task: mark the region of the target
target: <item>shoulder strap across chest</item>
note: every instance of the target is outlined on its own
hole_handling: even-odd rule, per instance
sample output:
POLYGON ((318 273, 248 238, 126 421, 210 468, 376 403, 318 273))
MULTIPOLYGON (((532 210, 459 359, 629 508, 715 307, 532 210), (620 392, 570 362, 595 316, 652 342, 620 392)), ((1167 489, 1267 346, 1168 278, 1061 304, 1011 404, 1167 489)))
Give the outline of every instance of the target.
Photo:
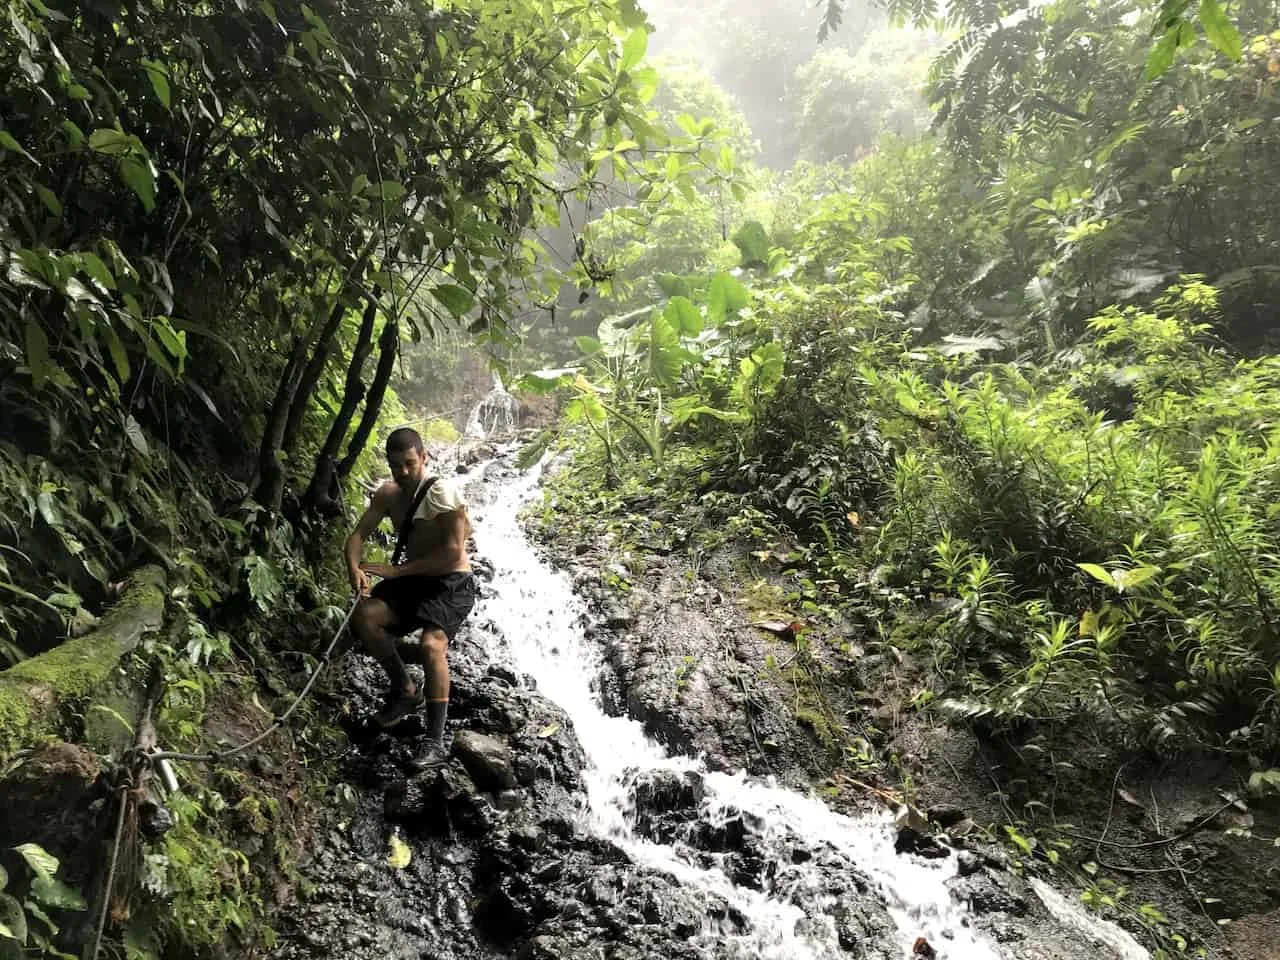
POLYGON ((428 477, 421 483, 412 500, 408 510, 401 523, 391 561, 393 565, 399 565, 404 561, 404 557, 415 514, 429 490, 436 481, 437 477, 428 477))

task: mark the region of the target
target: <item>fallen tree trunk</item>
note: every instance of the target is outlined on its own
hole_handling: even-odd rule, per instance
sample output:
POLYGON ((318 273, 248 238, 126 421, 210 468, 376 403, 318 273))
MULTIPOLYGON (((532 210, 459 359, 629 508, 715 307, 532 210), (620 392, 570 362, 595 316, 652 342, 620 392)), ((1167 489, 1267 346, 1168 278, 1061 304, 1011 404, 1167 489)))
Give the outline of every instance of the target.
POLYGON ((6 757, 19 747, 62 732, 65 709, 90 698, 107 683, 122 657, 134 649, 145 635, 158 629, 163 621, 166 579, 160 566, 148 565, 133 572, 127 581, 119 601, 109 609, 96 629, 0 672, 0 757, 6 757))

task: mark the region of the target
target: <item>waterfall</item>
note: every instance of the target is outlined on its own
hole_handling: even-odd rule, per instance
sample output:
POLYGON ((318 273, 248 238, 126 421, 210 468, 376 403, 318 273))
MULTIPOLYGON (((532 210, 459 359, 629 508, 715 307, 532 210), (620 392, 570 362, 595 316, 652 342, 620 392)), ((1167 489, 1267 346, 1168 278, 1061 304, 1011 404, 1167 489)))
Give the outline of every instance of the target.
MULTIPOLYGON (((671 756, 632 719, 605 714, 593 685, 601 666, 600 653, 582 633, 587 615, 566 574, 551 567, 526 540, 517 513, 537 490, 537 468, 515 479, 492 484, 494 499, 479 510, 476 530, 494 564, 493 588, 483 608, 510 645, 508 654, 517 669, 535 679, 539 690, 567 712, 588 760, 582 818, 592 831, 622 848, 634 862, 668 874, 707 903, 707 916, 696 944, 711 956, 744 960, 833 960, 849 956, 849 916, 859 919, 857 891, 882 902, 888 917, 884 928, 859 934, 863 957, 937 956, 938 960, 1014 960, 1025 955, 1017 945, 1000 946, 975 929, 965 907, 947 885, 957 874, 957 856, 929 859, 895 852, 895 827, 887 811, 852 817, 833 812, 821 799, 762 780, 708 770, 698 758, 671 756), (754 852, 769 866, 756 882, 740 882, 726 854, 688 842, 689 833, 658 837, 638 827, 638 783, 654 775, 697 785, 690 831, 715 832, 732 823, 747 823, 754 852), (926 940, 930 953, 921 954, 918 939, 926 940)), ((1050 893, 1041 897, 1095 960, 1147 960, 1147 952, 1119 928, 1066 906, 1063 897, 1050 893)), ((483 476, 484 464, 472 474, 483 476)))
POLYGON ((465 436, 472 439, 486 439, 506 436, 514 432, 519 419, 519 403, 505 388, 499 375, 494 373, 492 388, 480 399, 472 410, 465 429, 465 436))

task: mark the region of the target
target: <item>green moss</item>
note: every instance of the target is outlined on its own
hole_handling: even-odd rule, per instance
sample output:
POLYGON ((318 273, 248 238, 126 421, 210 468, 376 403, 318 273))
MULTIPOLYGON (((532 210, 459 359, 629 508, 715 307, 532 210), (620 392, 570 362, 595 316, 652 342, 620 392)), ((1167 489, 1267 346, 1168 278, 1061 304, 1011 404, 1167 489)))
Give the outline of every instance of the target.
POLYGON ((158 566, 146 566, 135 572, 127 592, 110 610, 97 629, 82 637, 70 640, 44 653, 19 663, 0 674, 0 756, 6 755, 25 742, 50 734, 63 704, 84 701, 100 690, 117 667, 122 656, 134 648, 144 634, 159 627, 163 621, 165 575, 158 566))
POLYGON ((234 808, 243 818, 249 830, 258 835, 266 834, 270 828, 270 821, 267 815, 263 810, 261 801, 255 794, 244 798, 237 803, 234 808))
POLYGON ((22 740, 23 735, 31 724, 31 706, 29 698, 21 692, 0 684, 0 756, 7 756, 22 740))

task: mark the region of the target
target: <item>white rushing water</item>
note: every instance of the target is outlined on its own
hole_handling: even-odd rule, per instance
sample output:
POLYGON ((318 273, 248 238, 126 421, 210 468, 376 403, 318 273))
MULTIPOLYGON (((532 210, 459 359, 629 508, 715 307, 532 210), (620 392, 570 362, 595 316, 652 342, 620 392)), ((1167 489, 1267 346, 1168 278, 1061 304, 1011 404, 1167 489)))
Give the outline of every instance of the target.
POLYGON ((494 373, 490 391, 476 404, 471 413, 464 431, 465 436, 475 439, 484 439, 489 437, 509 435, 515 428, 519 415, 519 403, 505 388, 500 377, 494 373))
MULTIPOLYGON (((747 933, 708 920, 702 936, 709 955, 746 960, 825 960, 849 955, 839 946, 834 919, 811 905, 838 906, 830 894, 832 864, 868 878, 896 925, 901 958, 909 958, 916 938, 924 937, 942 960, 995 960, 1003 954, 968 925, 965 911, 953 901, 945 883, 956 871, 956 857, 928 860, 894 853, 895 830, 888 812, 854 819, 831 811, 820 799, 747 777, 707 771, 697 759, 670 756, 633 720, 604 714, 592 681, 599 675, 600 654, 582 634, 587 615, 566 574, 553 569, 537 555, 522 531, 516 515, 537 489, 536 470, 497 488, 496 502, 475 508, 478 548, 495 566, 491 595, 476 613, 493 621, 506 637, 516 668, 536 679, 539 690, 566 711, 587 757, 585 816, 590 828, 619 845, 637 862, 658 869, 711 900, 722 898, 750 922, 747 933), (821 864, 782 864, 763 892, 738 885, 708 857, 698 858, 682 844, 662 844, 636 835, 629 787, 638 771, 694 772, 701 775, 707 792, 701 817, 709 822, 745 814, 767 850, 783 850, 788 839, 822 855, 821 864), (809 916, 792 898, 804 891, 809 916)), ((1118 953, 1125 960, 1142 960, 1144 953, 1118 953)))

